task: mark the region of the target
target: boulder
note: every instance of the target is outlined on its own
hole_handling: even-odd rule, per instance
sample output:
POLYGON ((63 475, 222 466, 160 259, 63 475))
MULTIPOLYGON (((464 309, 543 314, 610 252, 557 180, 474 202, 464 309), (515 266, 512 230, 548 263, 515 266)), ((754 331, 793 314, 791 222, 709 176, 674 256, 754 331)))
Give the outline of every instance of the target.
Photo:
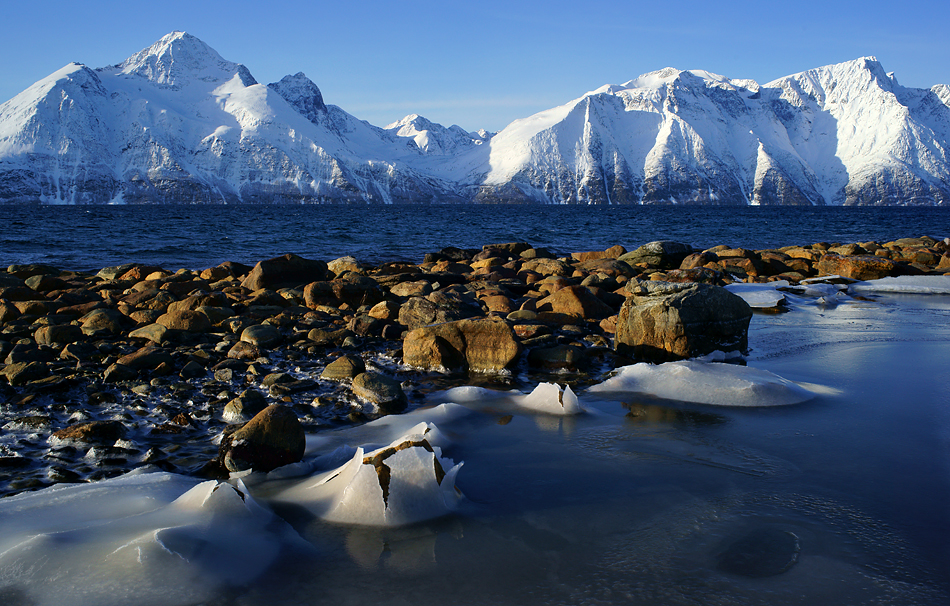
POLYGON ((154 369, 163 363, 171 365, 174 364, 174 360, 170 354, 165 350, 152 344, 150 344, 132 353, 125 355, 118 359, 116 363, 136 370, 149 369, 154 369))
POLYGON ((85 336, 81 328, 76 325, 67 324, 65 325, 49 325, 38 328, 34 334, 34 341, 39 345, 64 345, 83 340, 85 336))
POLYGON ((354 356, 345 355, 338 358, 326 366, 320 376, 321 379, 339 381, 352 379, 365 371, 365 364, 361 358, 354 356))
POLYGON ((834 254, 824 254, 816 265, 820 275, 838 275, 857 280, 870 280, 899 275, 902 271, 901 266, 894 261, 879 256, 865 255, 850 256, 846 257, 834 254))
POLYGON ((640 360, 659 362, 682 359, 704 355, 717 350, 727 351, 746 350, 748 345, 748 328, 752 315, 751 308, 743 299, 721 287, 704 284, 673 284, 658 282, 646 282, 622 306, 617 322, 615 345, 617 352, 640 360))
POLYGON ((128 429, 119 421, 89 421, 80 423, 55 431, 52 435, 57 439, 104 445, 111 445, 126 435, 128 429))
POLYGON ((266 408, 267 402, 265 396, 258 391, 253 389, 249 389, 244 391, 237 397, 229 401, 224 408, 222 415, 224 420, 229 423, 244 422, 255 416, 266 408))
POLYGON ((404 337, 403 348, 404 362, 409 365, 426 369, 455 369, 479 372, 498 372, 513 365, 520 356, 521 346, 513 331, 505 321, 491 319, 469 319, 421 327, 411 331, 404 337))
POLYGON ((450 322, 482 315, 482 309, 475 299, 435 292, 424 298, 420 297, 414 297, 405 302, 399 309, 398 322, 411 330, 432 324, 450 322))
POLYGON ((136 329, 130 332, 128 336, 134 339, 146 339, 157 344, 162 344, 168 341, 168 329, 160 324, 154 323, 136 329))
POLYGON ((191 310, 182 310, 166 313, 156 319, 156 323, 161 325, 170 330, 179 330, 187 332, 206 332, 210 330, 212 326, 210 321, 207 316, 199 312, 191 310))
POLYGON ((673 269, 678 268, 686 257, 693 252, 693 248, 689 245, 673 241, 666 240, 649 242, 632 251, 620 256, 619 260, 632 265, 643 264, 662 269, 673 269))
POLYGON ((0 372, 5 375, 10 385, 15 386, 22 385, 35 380, 39 380, 49 376, 49 371, 45 363, 37 361, 8 363, 0 372))
POLYGON ((550 312, 572 316, 578 319, 595 321, 608 317, 615 313, 613 309, 596 296, 587 288, 583 286, 567 286, 557 291, 545 298, 537 302, 537 312, 550 312))
POLYGON ((108 309, 97 309, 80 318, 82 332, 86 335, 93 336, 101 336, 116 335, 122 332, 124 324, 128 321, 126 317, 116 310, 108 309))
POLYGON ((242 282, 242 286, 252 291, 264 288, 276 289, 276 288, 297 286, 327 279, 328 268, 326 263, 322 261, 305 259, 293 254, 287 254, 280 257, 258 262, 242 282))
POLYGON ((261 324, 247 327, 242 331, 240 339, 244 342, 257 346, 259 348, 266 348, 274 346, 280 343, 283 339, 279 330, 275 327, 268 324, 261 324))
POLYGON ((267 407, 256 415, 246 424, 222 440, 220 452, 222 461, 227 471, 236 472, 251 469, 260 472, 268 472, 278 467, 301 461, 305 450, 305 432, 296 415, 290 408, 276 404, 267 407))
POLYGON ((406 408, 407 402, 406 396, 399 382, 395 380, 375 372, 364 372, 353 378, 352 391, 357 397, 377 405, 381 411, 387 414, 391 413, 400 412, 406 408))

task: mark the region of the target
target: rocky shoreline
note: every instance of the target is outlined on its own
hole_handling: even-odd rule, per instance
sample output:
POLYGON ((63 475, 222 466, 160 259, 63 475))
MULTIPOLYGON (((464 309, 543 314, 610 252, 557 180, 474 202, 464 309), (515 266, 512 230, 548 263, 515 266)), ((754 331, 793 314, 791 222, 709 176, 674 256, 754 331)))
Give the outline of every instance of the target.
POLYGON ((0 274, 0 497, 65 482, 95 481, 147 465, 210 478, 247 468, 273 468, 303 455, 302 435, 352 424, 419 406, 428 391, 470 383, 509 388, 544 380, 586 386, 622 364, 690 357, 718 349, 744 349, 751 309, 720 286, 739 281, 796 283, 826 275, 858 281, 898 275, 950 274, 950 241, 923 237, 883 243, 819 244, 756 251, 720 246, 700 252, 678 242, 651 242, 629 252, 622 247, 559 256, 525 243, 494 244, 478 249, 447 248, 426 255, 422 263, 392 262, 369 268, 349 256, 326 262, 287 255, 248 266, 229 262, 200 271, 165 269, 134 264, 105 268, 93 276, 40 265, 13 265, 0 274))

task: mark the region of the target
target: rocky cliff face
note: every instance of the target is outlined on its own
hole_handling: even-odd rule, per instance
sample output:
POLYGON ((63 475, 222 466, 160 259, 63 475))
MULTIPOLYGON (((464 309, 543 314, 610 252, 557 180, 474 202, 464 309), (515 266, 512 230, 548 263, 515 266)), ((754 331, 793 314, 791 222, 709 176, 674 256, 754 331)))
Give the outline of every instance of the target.
POLYGON ((227 61, 195 37, 176 31, 119 64, 97 70, 71 63, 0 106, 0 201, 59 203, 294 203, 298 202, 423 203, 742 204, 950 204, 950 88, 941 84, 929 90, 904 88, 871 57, 816 69, 761 85, 704 72, 663 69, 620 85, 605 86, 564 105, 515 122, 497 134, 444 127, 415 114, 381 129, 325 103, 318 87, 301 72, 266 86, 258 83, 245 66, 227 61))

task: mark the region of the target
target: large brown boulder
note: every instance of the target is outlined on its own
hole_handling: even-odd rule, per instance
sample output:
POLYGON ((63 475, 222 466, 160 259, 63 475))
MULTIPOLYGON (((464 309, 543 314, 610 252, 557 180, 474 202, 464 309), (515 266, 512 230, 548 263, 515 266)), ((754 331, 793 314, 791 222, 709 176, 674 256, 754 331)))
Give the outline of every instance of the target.
POLYGON ((901 266, 892 260, 877 256, 865 255, 850 256, 846 257, 835 254, 824 254, 816 265, 820 275, 836 275, 857 280, 870 280, 899 275, 901 271, 901 266))
POLYGON ((268 472, 278 467, 302 460, 305 449, 305 433, 295 413, 286 406, 275 404, 268 407, 256 415, 246 425, 222 439, 221 452, 221 460, 228 471, 234 472, 250 469, 260 472, 268 472))
POLYGON ((725 351, 746 350, 748 345, 748 328, 752 315, 751 308, 744 300, 721 287, 704 284, 683 284, 651 283, 625 302, 618 317, 615 344, 617 352, 640 360, 659 362, 682 359, 704 355, 717 350, 725 351))
POLYGON ((498 372, 515 364, 521 352, 520 343, 509 325, 502 320, 484 319, 468 319, 422 327, 409 332, 404 339, 403 348, 404 362, 412 366, 428 369, 447 369, 468 370, 476 372, 498 372))
POLYGON ((293 254, 287 254, 280 257, 258 262, 248 275, 242 282, 242 286, 252 291, 264 288, 274 289, 284 287, 292 287, 310 283, 310 282, 327 280, 328 268, 324 261, 305 259, 293 254))

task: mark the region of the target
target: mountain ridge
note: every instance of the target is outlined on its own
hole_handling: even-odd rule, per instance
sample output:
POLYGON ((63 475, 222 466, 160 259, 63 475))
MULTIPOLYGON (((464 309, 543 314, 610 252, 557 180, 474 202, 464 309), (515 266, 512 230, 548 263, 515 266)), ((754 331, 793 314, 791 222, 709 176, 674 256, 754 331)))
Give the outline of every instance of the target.
POLYGON ((371 125, 326 102, 318 86, 300 71, 264 86, 241 64, 228 61, 201 40, 184 32, 173 32, 118 64, 93 70, 83 64, 69 64, 0 105, 0 203, 304 203, 459 203, 921 205, 950 205, 950 87, 905 88, 872 56, 784 76, 763 85, 706 71, 662 68, 620 84, 605 85, 564 104, 512 122, 498 133, 468 132, 457 126, 444 127, 414 113, 383 128, 371 125))

